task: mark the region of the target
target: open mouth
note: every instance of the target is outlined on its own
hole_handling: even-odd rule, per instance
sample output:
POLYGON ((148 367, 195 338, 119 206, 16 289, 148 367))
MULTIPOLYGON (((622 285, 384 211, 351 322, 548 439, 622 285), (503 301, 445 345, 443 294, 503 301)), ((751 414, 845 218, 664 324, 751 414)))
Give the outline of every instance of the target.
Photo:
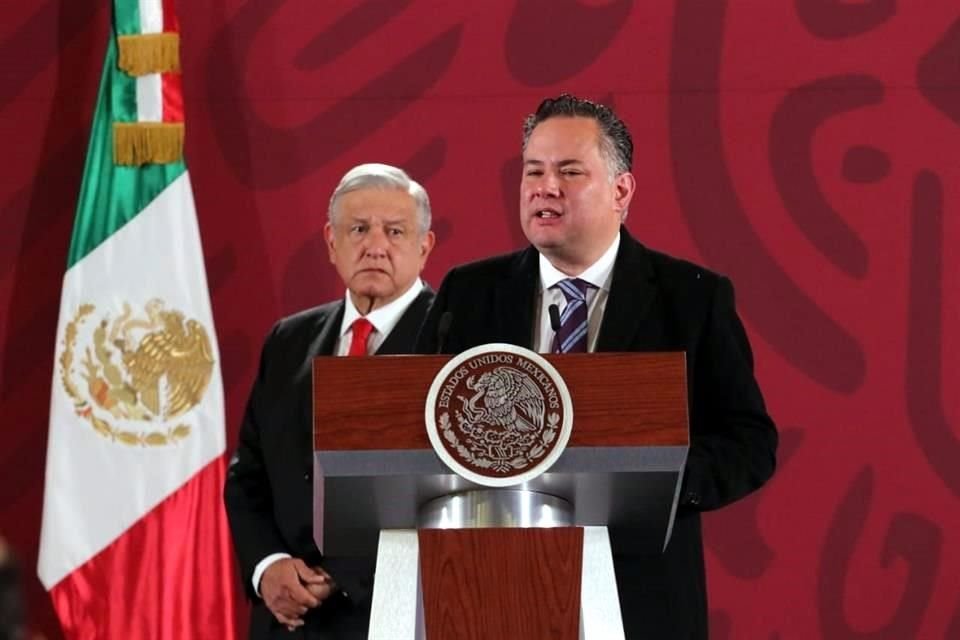
POLYGON ((536 218, 543 219, 553 219, 561 217, 560 213, 554 210, 550 209, 543 209, 538 211, 534 214, 536 218))

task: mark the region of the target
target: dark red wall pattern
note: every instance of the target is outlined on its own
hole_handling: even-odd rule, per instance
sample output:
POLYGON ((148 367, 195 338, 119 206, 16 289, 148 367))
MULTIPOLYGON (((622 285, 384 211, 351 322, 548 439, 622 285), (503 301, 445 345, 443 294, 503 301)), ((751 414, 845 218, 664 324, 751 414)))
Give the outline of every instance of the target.
MULTIPOLYGON (((522 0, 476 3, 409 0, 316 3, 312 0, 218 0, 180 4, 188 157, 198 208, 221 354, 232 443, 266 330, 280 316, 343 294, 327 262, 321 234, 329 193, 346 168, 363 161, 399 163, 425 184, 431 195, 439 241, 425 276, 436 287, 451 265, 523 245, 517 218, 520 123, 544 96, 571 90, 614 105, 633 128, 638 192, 627 221, 633 233, 651 245, 731 275, 770 407, 782 430, 778 473, 762 492, 705 518, 713 638, 960 638, 960 549, 949 543, 960 524, 960 402, 952 391, 960 384, 960 76, 960 10, 954 0, 842 2, 522 0)), ((35 629, 59 637, 47 598, 35 577, 49 398, 61 280, 110 16, 103 2, 5 3, 0 30, 0 139, 5 140, 0 186, 0 406, 5 435, 0 450, 0 530, 27 565, 27 593, 35 629)))

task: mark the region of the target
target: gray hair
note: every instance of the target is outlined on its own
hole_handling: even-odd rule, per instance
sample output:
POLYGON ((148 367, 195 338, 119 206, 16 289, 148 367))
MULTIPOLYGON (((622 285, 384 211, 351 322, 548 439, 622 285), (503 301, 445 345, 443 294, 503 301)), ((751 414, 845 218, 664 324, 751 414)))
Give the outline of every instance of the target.
POLYGON ((431 209, 428 195, 425 189, 404 171, 394 166, 377 163, 368 163, 359 165, 349 170, 343 177, 331 196, 328 211, 328 220, 333 224, 337 205, 341 197, 348 193, 368 188, 383 189, 395 189, 408 193, 415 201, 417 212, 419 234, 423 235, 431 228, 431 209))
POLYGON ((542 101, 536 112, 527 116, 523 124, 522 149, 526 150, 532 131, 542 122, 553 117, 580 117, 592 119, 597 123, 600 133, 599 142, 601 154, 607 164, 611 180, 623 173, 628 172, 632 169, 633 142, 628 129, 623 121, 607 106, 565 93, 555 98, 549 98, 542 101))

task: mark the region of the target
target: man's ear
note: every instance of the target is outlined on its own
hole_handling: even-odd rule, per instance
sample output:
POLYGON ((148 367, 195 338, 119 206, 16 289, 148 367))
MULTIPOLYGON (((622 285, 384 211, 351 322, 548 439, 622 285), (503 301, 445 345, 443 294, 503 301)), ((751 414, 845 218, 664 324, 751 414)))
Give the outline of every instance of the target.
POLYGON ((335 263, 336 256, 335 241, 335 234, 331 223, 327 222, 324 227, 323 231, 325 242, 327 246, 329 258, 331 263, 335 263))
POLYGON ((435 245, 436 239, 434 232, 432 230, 426 232, 420 240, 419 244, 422 261, 421 269, 426 261, 430 253, 435 245))
POLYGON ((636 187, 635 177, 629 172, 624 172, 617 176, 614 182, 614 202, 621 216, 627 211, 636 187))

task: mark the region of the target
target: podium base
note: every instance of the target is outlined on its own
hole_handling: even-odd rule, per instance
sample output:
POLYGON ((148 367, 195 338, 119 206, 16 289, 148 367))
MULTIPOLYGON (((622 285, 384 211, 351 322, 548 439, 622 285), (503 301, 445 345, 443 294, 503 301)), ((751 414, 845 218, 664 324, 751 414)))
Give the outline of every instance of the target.
MULTIPOLYGON (((432 635, 427 627, 429 620, 425 615, 420 543, 417 530, 385 530, 380 533, 369 635, 370 640, 431 640, 441 630, 435 629, 432 635)), ((566 640, 620 640, 625 637, 623 629, 608 532, 606 527, 582 527, 582 567, 577 567, 580 578, 579 593, 579 624, 566 628, 575 630, 562 636, 566 640)), ((449 627, 443 630, 444 639, 485 637, 486 630, 468 625, 460 628, 452 636, 449 627)), ((462 608, 470 603, 462 600, 457 604, 459 613, 470 615, 462 608)), ((481 585, 477 587, 480 594, 493 586, 481 585)), ((432 531, 429 536, 442 535, 447 532, 432 531)))
POLYGON ((623 640, 625 637, 614 570, 611 546, 607 527, 603 526, 584 527, 583 560, 583 569, 581 577, 581 601, 580 634, 581 640, 607 639, 614 640, 623 640))
POLYGON ((423 604, 419 562, 419 544, 417 531, 412 529, 402 530, 382 530, 379 538, 368 640, 425 640, 423 604))

